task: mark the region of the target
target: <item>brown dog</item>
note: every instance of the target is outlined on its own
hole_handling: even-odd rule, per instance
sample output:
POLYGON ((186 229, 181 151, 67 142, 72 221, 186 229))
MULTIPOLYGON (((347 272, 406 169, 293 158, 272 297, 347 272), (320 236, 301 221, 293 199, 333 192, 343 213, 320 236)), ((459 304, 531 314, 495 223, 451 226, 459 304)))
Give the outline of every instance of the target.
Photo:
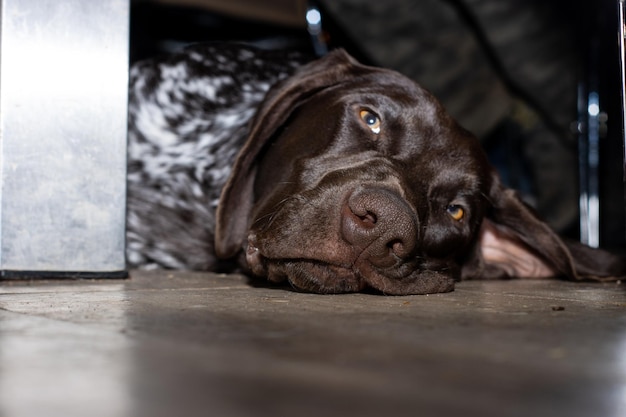
POLYGON ((273 281, 287 281, 298 289, 326 293, 356 291, 370 287, 386 294, 408 294, 450 291, 458 279, 556 276, 577 280, 585 279, 610 280, 624 275, 626 267, 621 260, 605 252, 561 240, 518 199, 513 191, 504 188, 473 135, 459 127, 428 92, 397 72, 360 65, 342 51, 336 51, 318 61, 302 66, 306 58, 295 52, 262 50, 239 44, 195 44, 182 52, 137 63, 130 73, 127 250, 128 267, 212 270, 231 268, 235 259, 247 270, 273 281))
POLYGON ((229 259, 239 257, 251 272, 275 282, 287 280, 297 289, 322 293, 352 292, 370 287, 386 294, 420 294, 450 291, 458 279, 559 276, 574 280, 611 280, 626 274, 626 263, 611 254, 572 242, 564 242, 517 197, 514 191, 503 187, 475 137, 457 124, 430 93, 397 72, 361 65, 340 49, 299 69, 296 74, 272 88, 253 120, 249 137, 238 155, 218 206, 215 248, 218 258, 229 259))

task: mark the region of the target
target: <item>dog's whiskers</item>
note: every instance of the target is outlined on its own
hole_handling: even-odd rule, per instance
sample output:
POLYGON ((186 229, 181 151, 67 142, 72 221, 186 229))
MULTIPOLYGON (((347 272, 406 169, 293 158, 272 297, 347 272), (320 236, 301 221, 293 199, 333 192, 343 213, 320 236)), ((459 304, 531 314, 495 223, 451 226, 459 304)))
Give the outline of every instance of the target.
POLYGON ((303 200, 299 198, 301 196, 288 196, 281 200, 273 207, 272 211, 258 218, 253 222, 253 226, 256 227, 262 222, 267 220, 267 222, 262 228, 263 231, 269 229, 272 225, 277 215, 281 210, 285 204, 292 200, 299 200, 309 204, 311 203, 307 200, 303 200))

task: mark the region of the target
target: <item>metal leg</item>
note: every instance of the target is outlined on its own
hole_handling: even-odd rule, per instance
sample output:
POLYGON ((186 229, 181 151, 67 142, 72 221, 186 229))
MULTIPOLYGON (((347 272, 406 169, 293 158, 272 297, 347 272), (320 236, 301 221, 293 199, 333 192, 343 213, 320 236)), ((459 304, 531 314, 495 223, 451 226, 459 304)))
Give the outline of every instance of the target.
POLYGON ((580 208, 581 218, 580 228, 581 232, 581 241, 589 246, 598 247, 600 238, 599 233, 600 226, 599 215, 600 211, 599 190, 599 178, 598 174, 599 168, 600 119, 605 117, 600 111, 599 95, 596 89, 592 87, 591 91, 585 92, 581 91, 582 105, 579 109, 579 116, 585 127, 579 135, 580 208))
POLYGON ((602 103, 599 91, 599 76, 598 71, 599 67, 600 41, 596 33, 592 30, 589 34, 589 44, 587 54, 586 75, 583 81, 579 84, 578 95, 578 143, 579 165, 579 178, 580 196, 579 200, 580 216, 580 238, 582 242, 592 247, 598 247, 600 243, 600 214, 599 181, 600 143, 606 132, 603 126, 607 120, 607 114, 601 110, 602 103))
POLYGON ((624 182, 626 185, 626 0, 618 0, 618 28, 619 26, 618 33, 619 57, 620 63, 621 88, 622 108, 622 134, 624 154, 623 158, 624 164, 624 182))
POLYGON ((125 269, 124 247, 127 108, 129 0, 1 0, 0 72, 0 277, 67 276, 123 276, 125 269))

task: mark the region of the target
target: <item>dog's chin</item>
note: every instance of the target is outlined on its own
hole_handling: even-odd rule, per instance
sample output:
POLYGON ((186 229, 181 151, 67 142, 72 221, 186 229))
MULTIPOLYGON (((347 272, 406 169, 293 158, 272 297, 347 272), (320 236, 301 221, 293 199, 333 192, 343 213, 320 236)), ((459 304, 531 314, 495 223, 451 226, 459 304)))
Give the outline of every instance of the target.
POLYGON ((454 279, 441 273, 430 271, 411 271, 396 277, 389 277, 367 265, 347 267, 339 266, 316 260, 304 259, 267 259, 259 252, 258 248, 249 246, 247 252, 247 259, 248 267, 254 275, 267 278, 269 281, 277 283, 288 282, 295 290, 323 294, 333 294, 358 292, 369 289, 388 295, 432 294, 452 291, 454 287, 454 279))

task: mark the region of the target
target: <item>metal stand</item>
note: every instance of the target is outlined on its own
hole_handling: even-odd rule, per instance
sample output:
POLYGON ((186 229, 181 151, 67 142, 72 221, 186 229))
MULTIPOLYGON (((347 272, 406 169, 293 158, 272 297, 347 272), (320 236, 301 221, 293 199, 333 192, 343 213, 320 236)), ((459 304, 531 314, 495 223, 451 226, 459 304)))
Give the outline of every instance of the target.
POLYGON ((128 57, 129 0, 1 0, 0 71, 0 278, 41 277, 120 277, 126 275, 124 254, 128 57))

